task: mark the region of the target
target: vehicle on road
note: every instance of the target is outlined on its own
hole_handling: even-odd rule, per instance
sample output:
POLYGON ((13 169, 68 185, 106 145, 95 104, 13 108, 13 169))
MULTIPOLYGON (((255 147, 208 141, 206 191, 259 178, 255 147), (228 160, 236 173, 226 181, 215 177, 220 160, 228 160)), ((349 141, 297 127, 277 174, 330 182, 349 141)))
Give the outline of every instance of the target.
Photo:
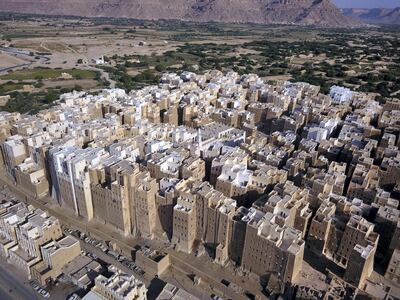
POLYGON ((50 293, 46 290, 40 287, 40 285, 35 281, 31 281, 30 283, 33 289, 40 295, 45 298, 50 298, 50 293))
POLYGON ((76 300, 80 299, 78 295, 74 293, 75 294, 73 294, 66 299, 68 300, 76 300))
POLYGON ((129 268, 130 264, 128 261, 124 261, 123 260, 122 265, 124 265, 124 266, 129 268))
POLYGON ((109 251, 108 250, 107 255, 112 257, 116 259, 120 258, 119 257, 119 254, 113 251, 109 251))
POLYGON ((66 299, 69 300, 75 300, 82 299, 75 293, 71 295, 66 299))
POLYGON ((128 259, 126 257, 121 255, 122 256, 119 256, 117 260, 122 263, 124 261, 128 259))
POLYGON ((73 230, 71 234, 72 235, 77 238, 80 238, 80 232, 77 230, 73 230))
POLYGON ((98 256, 92 253, 88 252, 86 255, 90 258, 94 260, 95 260, 99 257, 98 256))
POLYGON ((38 291, 41 296, 45 298, 49 298, 50 297, 50 293, 47 291, 43 289, 41 289, 38 291))
POLYGON ((34 281, 32 281, 31 284, 32 288, 36 291, 40 289, 40 286, 34 281))

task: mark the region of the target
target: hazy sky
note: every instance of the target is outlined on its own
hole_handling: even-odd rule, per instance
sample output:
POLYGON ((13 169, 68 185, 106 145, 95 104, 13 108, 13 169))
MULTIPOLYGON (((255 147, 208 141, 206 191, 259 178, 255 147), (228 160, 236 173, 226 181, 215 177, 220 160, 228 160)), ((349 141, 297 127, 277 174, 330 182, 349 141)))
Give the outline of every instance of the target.
POLYGON ((345 8, 375 8, 390 7, 388 8, 400 7, 400 0, 333 0, 333 1, 338 7, 345 8))

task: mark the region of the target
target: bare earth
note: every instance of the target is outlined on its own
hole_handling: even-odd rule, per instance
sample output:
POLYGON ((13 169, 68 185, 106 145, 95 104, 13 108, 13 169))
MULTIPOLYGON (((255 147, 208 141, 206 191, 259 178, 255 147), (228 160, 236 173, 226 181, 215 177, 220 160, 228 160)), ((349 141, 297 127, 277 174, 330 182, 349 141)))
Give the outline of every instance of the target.
POLYGON ((5 53, 0 52, 0 69, 5 68, 12 67, 24 63, 24 61, 17 58, 13 56, 9 55, 5 53))

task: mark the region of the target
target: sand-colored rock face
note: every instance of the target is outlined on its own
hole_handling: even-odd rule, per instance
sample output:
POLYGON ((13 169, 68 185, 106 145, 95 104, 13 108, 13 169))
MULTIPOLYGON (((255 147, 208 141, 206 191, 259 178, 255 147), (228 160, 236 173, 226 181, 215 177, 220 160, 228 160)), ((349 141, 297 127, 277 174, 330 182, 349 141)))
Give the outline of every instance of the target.
POLYGON ((332 4, 330 0, 63 0, 0 0, 0 11, 8 11, 12 12, 57 15, 63 15, 115 17, 125 17, 137 19, 174 19, 206 22, 207 21, 242 23, 261 23, 300 24, 330 26, 354 26, 360 23, 344 16, 339 9, 332 4))
MULTIPOLYGON (((385 8, 363 9, 354 8, 346 9, 342 9, 344 15, 370 23, 395 24, 400 24, 400 7, 395 8, 385 8)), ((399 4, 400 6, 400 1, 399 4)))

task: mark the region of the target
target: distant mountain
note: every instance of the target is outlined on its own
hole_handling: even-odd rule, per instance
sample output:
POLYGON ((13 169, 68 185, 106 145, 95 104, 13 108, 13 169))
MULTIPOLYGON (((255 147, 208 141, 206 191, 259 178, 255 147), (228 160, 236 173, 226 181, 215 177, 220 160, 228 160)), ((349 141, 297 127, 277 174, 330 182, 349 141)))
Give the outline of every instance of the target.
POLYGON ((0 11, 35 14, 56 15, 69 15, 95 17, 124 17, 138 19, 174 19, 204 22, 210 21, 234 23, 290 24, 313 25, 339 27, 359 26, 360 22, 347 17, 329 0, 62 0, 0 0, 0 11))
POLYGON ((400 24, 400 7, 392 9, 385 8, 363 9, 352 8, 348 9, 342 9, 342 11, 347 17, 355 18, 368 23, 394 24, 400 24))

